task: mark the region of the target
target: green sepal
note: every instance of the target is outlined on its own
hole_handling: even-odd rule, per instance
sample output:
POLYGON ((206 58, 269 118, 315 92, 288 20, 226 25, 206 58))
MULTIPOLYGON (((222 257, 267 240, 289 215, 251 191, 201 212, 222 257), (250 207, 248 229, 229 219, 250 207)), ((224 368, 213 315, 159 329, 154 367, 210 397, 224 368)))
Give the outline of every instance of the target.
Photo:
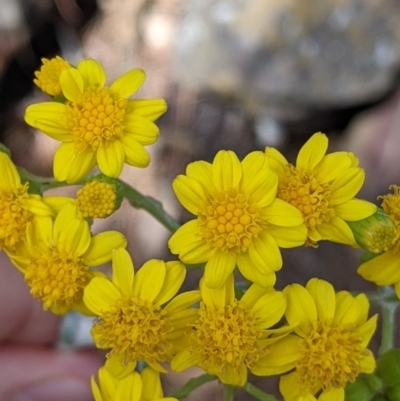
POLYGON ((10 151, 4 144, 0 143, 0 152, 2 152, 6 154, 11 158, 11 154, 10 151))
POLYGON ((391 349, 379 358, 377 365, 376 373, 382 380, 385 386, 389 386, 400 385, 400 349, 391 349))
POLYGON ((396 384, 398 385, 392 386, 387 388, 385 392, 387 396, 387 398, 391 401, 400 401, 400 384, 396 384))
POLYGON ((357 377, 355 382, 348 384, 345 388, 345 401, 359 401, 361 400, 366 401, 372 401, 375 394, 375 391, 371 387, 366 377, 368 375, 361 375, 357 377))

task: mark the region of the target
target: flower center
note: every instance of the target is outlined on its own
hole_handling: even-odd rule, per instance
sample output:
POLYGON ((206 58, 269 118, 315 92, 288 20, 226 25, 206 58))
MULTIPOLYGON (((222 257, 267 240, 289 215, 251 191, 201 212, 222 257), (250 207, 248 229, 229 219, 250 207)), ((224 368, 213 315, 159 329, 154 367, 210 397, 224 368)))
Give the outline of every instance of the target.
POLYGON ((203 238, 213 243, 213 245, 229 253, 238 253, 245 252, 267 223, 260 218, 259 213, 259 208, 254 204, 250 204, 245 196, 236 189, 232 189, 228 191, 216 194, 207 194, 208 202, 208 207, 199 213, 198 219, 203 238))
POLYGON ((69 63, 57 55, 56 57, 50 60, 46 59, 42 59, 43 64, 40 70, 35 72, 36 79, 34 79, 34 83, 45 93, 51 96, 57 96, 61 94, 61 88, 59 80, 62 71, 71 67, 69 63))
POLYGON ((28 198, 28 184, 26 183, 12 190, 0 190, 0 250, 3 248, 13 250, 16 244, 25 237, 27 223, 32 220, 33 214, 24 207, 23 200, 28 198))
POLYGON ((326 221, 329 221, 334 215, 334 211, 329 202, 330 190, 330 184, 320 182, 308 172, 298 170, 295 166, 288 164, 288 168, 284 180, 279 183, 278 194, 279 198, 291 204, 301 211, 303 215, 305 225, 310 229, 314 228, 326 221))
POLYGON ((107 88, 103 88, 97 91, 92 91, 88 90, 81 94, 79 100, 75 102, 68 101, 66 105, 67 123, 72 132, 73 137, 77 150, 83 150, 89 148, 95 150, 99 147, 107 147, 110 141, 122 136, 124 128, 123 122, 127 100, 121 99, 107 88))
POLYGON ((367 248, 374 253, 380 253, 385 252, 391 249, 398 238, 398 231, 396 227, 390 226, 381 226, 374 229, 373 235, 367 236, 365 240, 367 248))
POLYGON ((126 363, 140 359, 150 363, 162 363, 169 359, 168 352, 171 346, 166 336, 172 329, 166 317, 166 312, 159 307, 147 301, 132 297, 122 297, 107 311, 103 313, 93 327, 94 336, 97 346, 104 349, 112 348, 110 354, 115 353, 123 356, 126 363))
POLYGON ((67 310, 81 300, 83 296, 83 291, 90 278, 87 268, 76 256, 64 252, 60 252, 55 248, 50 248, 47 252, 43 252, 37 257, 32 258, 30 263, 25 272, 25 280, 30 287, 32 296, 42 299, 45 310, 54 307, 67 310))
POLYGON ((244 363, 250 369, 265 352, 259 348, 257 342, 261 337, 262 333, 257 327, 257 320, 253 313, 247 310, 242 309, 236 300, 233 304, 218 309, 212 308, 208 308, 205 304, 201 303, 199 310, 199 317, 196 322, 191 325, 194 329, 192 333, 190 351, 193 354, 198 354, 201 359, 202 367, 209 372, 216 374, 223 374, 228 364, 239 374, 244 363))
MULTIPOLYGON (((384 211, 392 220, 395 224, 397 228, 398 234, 400 234, 400 187, 392 184, 389 188, 393 190, 393 194, 389 194, 387 195, 378 197, 378 199, 382 199, 382 207, 384 211)), ((398 238, 393 246, 392 250, 393 250, 395 254, 400 254, 400 238, 398 238)))
POLYGON ((78 207, 82 213, 84 218, 104 218, 112 214, 114 211, 116 203, 116 194, 112 185, 105 182, 91 181, 77 191, 77 203, 78 207))
POLYGON ((303 356, 299 360, 296 367, 299 374, 301 383, 309 387, 312 393, 315 393, 321 389, 328 390, 332 388, 344 388, 347 382, 353 382, 361 370, 360 362, 365 356, 364 352, 361 346, 362 339, 358 329, 347 326, 334 326, 328 323, 320 321, 315 321, 311 332, 308 337, 301 340, 301 344, 303 356))

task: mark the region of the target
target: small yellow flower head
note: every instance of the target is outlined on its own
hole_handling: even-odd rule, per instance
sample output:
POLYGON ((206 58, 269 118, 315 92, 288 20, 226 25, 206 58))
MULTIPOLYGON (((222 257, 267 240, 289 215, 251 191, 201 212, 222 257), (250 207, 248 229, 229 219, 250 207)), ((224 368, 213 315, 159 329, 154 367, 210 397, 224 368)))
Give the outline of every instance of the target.
POLYGON ((374 253, 380 253, 385 252, 392 248, 399 236, 398 230, 395 224, 388 215, 384 213, 381 209, 378 209, 376 213, 369 217, 362 220, 348 223, 358 244, 364 249, 374 253))
POLYGON ((92 334, 97 347, 103 349, 111 349, 107 356, 118 359, 121 364, 131 362, 135 363, 138 359, 143 360, 159 372, 166 372, 160 364, 171 359, 175 348, 174 342, 178 343, 182 339, 176 335, 176 330, 183 330, 188 322, 187 320, 173 323, 175 314, 188 313, 194 315, 196 310, 191 311, 185 310, 193 303, 197 302, 199 298, 198 291, 182 294, 174 299, 171 303, 171 310, 169 305, 163 307, 178 291, 184 280, 186 271, 183 265, 179 262, 165 262, 158 260, 151 260, 144 264, 135 276, 131 258, 123 248, 113 251, 113 281, 103 278, 94 278, 85 289, 84 300, 86 306, 99 318, 93 325, 92 334))
POLYGON ((109 177, 103 176, 96 176, 84 184, 84 186, 77 191, 77 205, 84 218, 94 219, 97 218, 106 218, 119 208, 122 200, 122 196, 118 194, 119 190, 118 185, 116 181, 109 177))
POLYGON ((136 372, 132 372, 121 378, 114 377, 104 366, 98 372, 99 386, 92 375, 91 382, 92 391, 95 401, 179 401, 175 398, 171 397, 164 398, 163 392, 160 379, 160 374, 156 371, 150 368, 145 368, 140 374, 136 372))
POLYGON ((58 96, 62 93, 60 83, 60 76, 63 71, 71 67, 71 66, 67 61, 58 56, 54 58, 50 59, 42 58, 42 65, 40 70, 35 72, 35 76, 34 83, 45 93, 51 96, 58 96))
POLYGON ((55 153, 53 171, 57 181, 78 182, 83 178, 98 164, 100 171, 105 175, 116 178, 121 174, 124 163, 141 168, 147 167, 150 162, 150 156, 145 147, 156 142, 160 131, 153 122, 165 112, 167 107, 165 101, 161 99, 139 100, 129 100, 130 96, 138 90, 145 80, 145 73, 140 69, 132 69, 113 82, 109 87, 105 86, 106 74, 102 66, 92 58, 80 62, 76 68, 69 68, 61 72, 60 81, 62 94, 67 100, 65 104, 53 102, 35 104, 28 107, 25 114, 25 121, 30 125, 42 131, 54 139, 63 142, 55 153))
POLYGON ((4 249, 7 253, 11 253, 15 252, 16 246, 25 239, 25 234, 28 224, 41 216, 51 216, 53 213, 50 207, 47 206, 39 195, 29 194, 29 183, 22 184, 16 168, 7 153, 0 151, 0 246, 0 250, 4 249))
POLYGON ((120 233, 111 231, 98 234, 92 237, 90 231, 88 223, 83 218, 76 206, 71 203, 67 203, 57 216, 53 225, 51 217, 42 218, 29 224, 27 228, 27 240, 17 248, 15 255, 10 258, 23 273, 26 281, 31 290, 32 296, 41 300, 45 309, 57 314, 63 314, 75 309, 88 313, 82 302, 84 289, 91 279, 99 274, 88 269, 91 267, 103 264, 111 260, 111 251, 116 247, 126 246, 126 238, 120 233))
POLYGON ((171 253, 178 254, 183 263, 194 264, 207 262, 205 268, 205 285, 214 288, 221 287, 237 265, 244 277, 265 287, 275 284, 275 272, 281 268, 282 262, 279 247, 290 248, 304 244, 307 234, 301 214, 296 208, 281 200, 276 198, 278 178, 268 167, 267 157, 261 152, 251 152, 241 163, 232 151, 219 151, 212 164, 200 161, 189 164, 185 175, 180 175, 174 180, 173 189, 181 204, 197 218, 185 224, 175 232, 169 241, 171 253))
POLYGON ((199 306, 197 319, 190 325, 192 329, 188 344, 172 361, 171 366, 173 370, 179 372, 192 366, 197 366, 209 373, 216 375, 223 383, 242 387, 247 382, 247 369, 256 374, 263 374, 266 367, 271 368, 268 361, 271 344, 285 336, 293 329, 289 328, 276 330, 279 335, 274 338, 268 338, 276 331, 268 329, 281 319, 284 313, 286 304, 282 293, 253 284, 240 300, 235 300, 233 276, 232 274, 223 287, 215 290, 209 289, 202 282, 201 291, 203 298, 199 306))
POLYGON ((391 240, 395 239, 393 244, 391 242, 391 246, 381 247, 382 254, 361 264, 358 269, 357 272, 365 279, 373 282, 380 286, 382 286, 394 284, 397 296, 400 298, 400 187, 393 185, 389 188, 392 189, 393 193, 378 197, 378 199, 382 199, 382 209, 395 225, 396 233, 391 235, 391 240))
POLYGON ((377 314, 368 319, 369 301, 363 293, 355 297, 344 290, 335 294, 332 285, 323 280, 311 279, 305 287, 295 284, 287 286, 283 291, 287 301, 287 308, 285 314, 288 323, 294 326, 295 335, 289 335, 276 343, 277 352, 275 358, 271 358, 271 363, 277 365, 276 373, 293 370, 288 374, 280 378, 280 389, 285 401, 308 399, 318 395, 323 395, 324 400, 344 401, 344 388, 348 382, 354 382, 360 373, 372 373, 375 368, 375 360, 371 351, 366 348, 376 328, 377 314))
POLYGON ((315 133, 301 149, 297 157, 296 165, 290 164, 279 151, 266 147, 266 153, 269 159, 271 169, 279 175, 278 197, 296 207, 303 215, 305 224, 308 230, 308 236, 307 245, 315 247, 320 240, 325 240, 352 245, 357 245, 352 232, 345 221, 352 221, 361 220, 375 213, 377 207, 368 201, 353 199, 363 185, 364 179, 364 171, 358 167, 358 160, 352 153, 344 152, 337 152, 326 155, 328 144, 328 139, 323 133, 315 133))

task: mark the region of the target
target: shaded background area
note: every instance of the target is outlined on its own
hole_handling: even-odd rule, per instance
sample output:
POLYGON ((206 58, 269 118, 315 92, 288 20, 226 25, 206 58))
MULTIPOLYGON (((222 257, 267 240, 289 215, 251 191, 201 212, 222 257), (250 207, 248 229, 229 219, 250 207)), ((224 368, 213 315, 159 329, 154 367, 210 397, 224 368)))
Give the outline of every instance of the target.
MULTIPOLYGON (((147 80, 137 97, 164 97, 170 109, 159 121, 161 132, 159 141, 151 148, 152 162, 147 170, 125 167, 122 178, 142 192, 160 200, 168 212, 182 222, 190 218, 177 203, 170 184, 176 174, 183 173, 188 162, 201 159, 211 161, 219 149, 232 149, 241 157, 251 151, 274 145, 292 161, 303 144, 315 131, 325 132, 330 138, 330 151, 346 150, 355 152, 366 172, 366 182, 360 196, 373 201, 392 184, 400 184, 400 169, 398 160, 400 109, 399 79, 400 65, 400 4, 395 0, 308 0, 300 2, 291 0, 0 0, 0 140, 10 148, 15 163, 39 175, 52 175, 52 157, 58 143, 24 125, 22 118, 26 105, 47 99, 32 85, 33 73, 39 67, 41 58, 59 54, 74 64, 84 57, 94 57, 104 65, 110 81, 135 66, 146 69, 147 80)), ((356 276, 359 251, 335 244, 322 243, 317 250, 306 248, 283 251, 284 267, 278 275, 278 288, 293 282, 305 283, 310 276, 328 279, 339 290, 367 290, 375 287, 356 276)), ((167 249, 168 232, 153 218, 124 204, 121 211, 94 226, 97 231, 111 226, 125 233, 134 262, 138 267, 149 258, 172 258, 167 249)), ((190 399, 221 399, 219 388, 212 386, 190 399)), ((186 375, 173 375, 168 388, 173 388, 187 379, 186 375)), ((201 273, 193 271, 186 287, 195 286, 201 273)), ((272 381, 256 378, 255 383, 263 387, 272 381)))

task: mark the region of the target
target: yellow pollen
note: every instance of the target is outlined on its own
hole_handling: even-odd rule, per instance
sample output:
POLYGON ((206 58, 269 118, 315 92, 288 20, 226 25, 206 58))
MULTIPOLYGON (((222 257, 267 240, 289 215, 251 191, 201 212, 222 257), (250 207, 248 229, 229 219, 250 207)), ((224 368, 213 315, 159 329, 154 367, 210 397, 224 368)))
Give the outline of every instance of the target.
POLYGON ((109 355, 114 353, 123 356, 126 363, 140 359, 150 363, 161 363, 169 360, 169 353, 171 346, 167 338, 168 333, 173 330, 166 317, 166 312, 158 306, 156 306, 147 301, 132 297, 124 297, 119 299, 110 309, 103 313, 93 327, 94 334, 97 346, 103 349, 111 349, 109 355))
POLYGON ((43 58, 42 61, 43 65, 41 66, 40 70, 35 72, 35 76, 34 83, 45 93, 51 96, 57 96, 61 94, 61 89, 59 81, 60 77, 62 71, 71 67, 69 63, 57 55, 56 57, 50 60, 43 58))
POLYGON ((259 208, 254 204, 250 204, 244 195, 240 194, 236 188, 222 193, 207 195, 208 203, 207 208, 199 213, 198 220, 201 233, 204 239, 226 252, 233 253, 240 253, 245 252, 252 242, 267 225, 268 224, 259 217, 259 208))
POLYGON ((393 194, 390 194, 383 196, 378 197, 378 199, 382 199, 382 207, 384 211, 391 219, 395 224, 397 228, 397 238, 394 244, 392 249, 396 254, 400 254, 400 237, 399 239, 400 231, 400 187, 392 184, 389 188, 393 190, 393 194))
POLYGON ((303 215, 305 225, 310 229, 325 222, 330 220, 334 215, 334 211, 329 201, 330 191, 330 184, 320 182, 314 177, 310 173, 298 170, 295 166, 288 164, 286 174, 282 182, 279 183, 278 194, 279 198, 291 204, 301 211, 303 215))
POLYGON ((239 303, 235 300, 233 304, 217 309, 209 308, 203 303, 200 304, 199 313, 199 318, 192 324, 193 330, 190 342, 189 352, 194 355, 199 355, 201 359, 201 367, 208 371, 217 374, 223 373, 229 364, 238 374, 244 364, 251 369, 258 360, 266 351, 260 348, 258 342, 263 334, 257 327, 257 319, 251 311, 245 310, 240 307, 239 303))
POLYGON ((25 237, 26 227, 29 222, 33 219, 33 214, 27 210, 24 201, 29 198, 28 191, 28 183, 18 186, 17 188, 9 190, 0 190, 0 250, 3 248, 10 250, 14 249, 15 245, 25 237))
POLYGON ((116 204, 116 199, 117 197, 113 185, 104 182, 96 181, 91 181, 77 191, 77 204, 84 218, 104 218, 111 215, 114 212, 116 204))
POLYGON ((123 99, 119 99, 118 95, 106 88, 102 88, 97 90, 87 90, 81 94, 77 101, 68 101, 66 105, 67 124, 72 133, 76 148, 82 150, 89 148, 95 150, 99 147, 107 147, 111 141, 121 137, 124 130, 124 125, 123 121, 127 104, 127 100, 123 99))
POLYGON ((358 329, 348 326, 340 326, 333 325, 327 322, 318 321, 314 321, 312 327, 311 333, 305 338, 301 340, 302 356, 299 360, 296 367, 301 383, 309 387, 311 392, 315 393, 321 389, 326 390, 333 388, 344 388, 347 382, 353 382, 360 372, 362 359, 367 355, 365 350, 361 347, 362 339, 358 329))
POLYGON ((77 303, 82 300, 84 287, 88 284, 90 277, 87 267, 76 256, 59 251, 55 248, 51 248, 46 253, 42 252, 38 257, 32 258, 30 263, 25 272, 25 280, 31 289, 31 295, 42 300, 45 310, 53 307, 69 309, 77 303))

